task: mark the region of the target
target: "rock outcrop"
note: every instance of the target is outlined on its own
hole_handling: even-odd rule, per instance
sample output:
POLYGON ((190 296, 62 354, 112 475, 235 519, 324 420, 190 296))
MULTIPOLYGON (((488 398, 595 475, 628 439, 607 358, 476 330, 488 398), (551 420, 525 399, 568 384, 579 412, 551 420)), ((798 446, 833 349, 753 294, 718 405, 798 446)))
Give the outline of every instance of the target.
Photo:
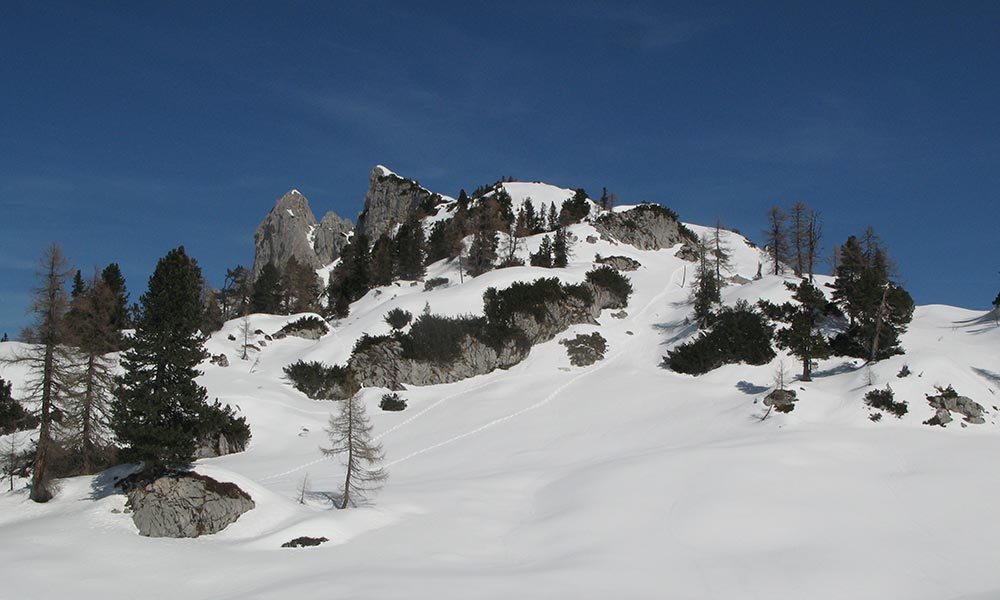
POLYGON ((382 166, 377 166, 371 171, 369 188, 366 194, 362 212, 358 218, 357 232, 367 235, 370 241, 374 241, 414 215, 421 206, 431 207, 441 202, 444 198, 422 187, 415 181, 401 177, 382 166))
POLYGON ((605 213, 596 218, 593 223, 596 229, 605 237, 645 250, 655 250, 672 247, 679 243, 690 243, 695 242, 681 225, 672 211, 659 205, 646 203, 625 211, 605 213))
POLYGON ((609 266, 619 271, 626 272, 636 271, 641 265, 638 260, 623 256, 613 256, 603 257, 597 255, 594 262, 598 264, 609 266))
POLYGON ((794 404, 797 400, 797 396, 795 390, 785 389, 775 389, 766 396, 763 401, 763 405, 773 407, 776 411, 785 413, 790 412, 794 409, 794 404))
POLYGON ((958 395, 949 388, 936 395, 932 396, 928 395, 927 399, 930 406, 935 409, 935 416, 924 424, 943 426, 952 421, 952 413, 956 412, 964 416, 964 421, 973 424, 984 424, 984 407, 968 397, 958 395))
POLYGON ((306 198, 297 190, 291 190, 279 199, 255 232, 255 248, 254 277, 269 261, 281 267, 293 256, 301 263, 316 269, 329 263, 338 257, 352 230, 351 222, 331 212, 326 215, 321 222, 317 222, 306 198))
POLYGON ((235 521, 244 513, 254 508, 255 504, 247 493, 233 483, 223 482, 192 472, 166 473, 154 478, 145 478, 141 475, 126 479, 122 484, 127 494, 127 506, 131 508, 134 522, 141 535, 152 537, 188 538, 217 533, 235 521))

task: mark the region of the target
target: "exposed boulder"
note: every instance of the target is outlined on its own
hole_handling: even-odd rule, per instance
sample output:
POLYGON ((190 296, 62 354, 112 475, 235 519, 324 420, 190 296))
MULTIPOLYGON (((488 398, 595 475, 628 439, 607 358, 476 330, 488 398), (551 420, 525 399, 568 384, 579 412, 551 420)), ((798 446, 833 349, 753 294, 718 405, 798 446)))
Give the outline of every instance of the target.
POLYGON ((508 368, 520 362, 527 356, 529 349, 512 342, 504 345, 499 351, 471 336, 465 336, 460 342, 459 358, 448 364, 441 364, 404 357, 403 348, 399 341, 391 338, 376 343, 353 355, 348 363, 358 382, 368 387, 382 387, 394 390, 404 390, 403 384, 422 386, 454 382, 494 371, 499 368, 508 368))
POLYGON ((609 266, 619 271, 628 272, 637 270, 641 265, 638 260, 623 256, 616 256, 602 257, 598 254, 595 258, 595 263, 609 266))
POLYGON ((927 395, 928 404, 937 411, 935 416, 925 423, 931 425, 944 425, 952 420, 950 413, 956 412, 964 416, 964 422, 975 424, 984 424, 984 407, 967 397, 958 395, 950 386, 935 396, 927 395))
POLYGON ((302 536, 282 544, 281 548, 291 548, 314 547, 329 541, 327 537, 320 537, 316 538, 307 536, 302 536))
POLYGON ((329 328, 325 321, 315 316, 306 316, 285 325, 278 331, 273 334, 272 339, 280 340, 289 336, 298 337, 309 340, 318 340, 324 335, 329 332, 329 328))
POLYGON ((328 212, 321 224, 317 222, 306 198, 297 190, 291 190, 279 199, 274 207, 261 223, 255 234, 255 259, 253 271, 255 278, 269 261, 280 267, 294 257, 302 264, 315 268, 328 264, 337 258, 347 241, 351 226, 350 221, 328 212))
POLYGON ((241 515, 255 507, 252 498, 235 484, 216 480, 194 472, 166 472, 153 475, 141 473, 125 479, 121 484, 127 495, 127 506, 131 508, 134 522, 141 535, 153 537, 192 538, 219 532, 238 519, 241 515))
POLYGON ((772 406, 776 411, 785 413, 790 412, 794 409, 794 404, 797 400, 796 393, 794 390, 786 389, 775 389, 764 398, 763 403, 766 406, 772 406))
POLYGON ((221 367, 228 367, 230 363, 226 354, 222 353, 215 355, 210 356, 210 362, 221 367))
POLYGON ((421 206, 432 207, 443 201, 442 197, 422 187, 415 181, 401 177, 382 166, 377 166, 371 171, 369 188, 365 197, 363 209, 358 219, 357 231, 366 235, 373 241, 392 230, 395 226, 403 223, 417 212, 421 206))
POLYGON ((604 236, 643 250, 655 250, 672 247, 679 243, 696 242, 691 233, 678 222, 676 214, 671 210, 657 204, 645 203, 628 210, 605 213, 594 219, 594 227, 604 236))

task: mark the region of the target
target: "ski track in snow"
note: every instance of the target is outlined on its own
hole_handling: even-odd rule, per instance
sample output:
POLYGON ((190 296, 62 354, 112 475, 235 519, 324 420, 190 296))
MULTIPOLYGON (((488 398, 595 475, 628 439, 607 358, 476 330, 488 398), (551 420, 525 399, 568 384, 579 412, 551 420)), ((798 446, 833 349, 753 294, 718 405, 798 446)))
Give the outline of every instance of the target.
MULTIPOLYGON (((565 390, 583 378, 599 372, 622 357, 628 348, 622 348, 619 352, 595 367, 585 370, 557 388, 540 401, 501 417, 492 420, 471 430, 426 447, 384 464, 385 469, 479 433, 524 414, 538 409, 548 404, 565 390)), ((373 437, 373 441, 377 441, 397 430, 408 425, 428 412, 453 399, 479 390, 494 384, 496 380, 492 379, 442 398, 441 398, 414 415, 373 437)), ((687 266, 676 269, 669 278, 667 286, 657 294, 629 320, 634 320, 643 315, 658 302, 671 292, 678 273, 684 270, 687 266)), ((270 475, 259 480, 263 482, 287 476, 332 458, 326 455, 319 458, 300 465, 286 471, 270 475)))

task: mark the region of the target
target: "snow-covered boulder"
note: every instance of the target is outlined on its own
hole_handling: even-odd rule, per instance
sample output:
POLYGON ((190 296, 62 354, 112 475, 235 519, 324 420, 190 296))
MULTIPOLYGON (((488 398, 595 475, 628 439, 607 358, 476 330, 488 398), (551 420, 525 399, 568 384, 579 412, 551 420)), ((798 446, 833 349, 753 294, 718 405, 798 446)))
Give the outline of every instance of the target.
POLYGON ((141 535, 152 537, 188 538, 217 533, 225 528, 255 506, 251 497, 235 484, 216 480, 193 472, 164 474, 151 480, 140 475, 123 481, 134 522, 141 535))

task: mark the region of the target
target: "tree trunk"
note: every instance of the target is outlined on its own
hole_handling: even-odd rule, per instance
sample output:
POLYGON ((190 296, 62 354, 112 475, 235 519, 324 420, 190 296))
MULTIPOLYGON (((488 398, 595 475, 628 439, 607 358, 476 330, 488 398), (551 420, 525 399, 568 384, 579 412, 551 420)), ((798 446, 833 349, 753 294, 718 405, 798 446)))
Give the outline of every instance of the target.
POLYGON ((354 448, 353 438, 354 426, 353 403, 352 398, 344 401, 350 403, 348 406, 348 433, 347 437, 348 455, 344 488, 344 494, 341 509, 347 509, 349 502, 351 477, 354 466, 353 450, 354 448))
POLYGON ((803 357, 802 361, 803 365, 803 370, 801 380, 802 381, 808 382, 812 381, 811 374, 811 359, 808 357, 803 357))
POLYGON ((54 371, 54 349, 50 344, 45 350, 43 369, 43 380, 40 428, 36 450, 30 494, 30 499, 36 502, 43 503, 51 499, 52 495, 48 487, 46 469, 51 436, 51 406, 54 371))

